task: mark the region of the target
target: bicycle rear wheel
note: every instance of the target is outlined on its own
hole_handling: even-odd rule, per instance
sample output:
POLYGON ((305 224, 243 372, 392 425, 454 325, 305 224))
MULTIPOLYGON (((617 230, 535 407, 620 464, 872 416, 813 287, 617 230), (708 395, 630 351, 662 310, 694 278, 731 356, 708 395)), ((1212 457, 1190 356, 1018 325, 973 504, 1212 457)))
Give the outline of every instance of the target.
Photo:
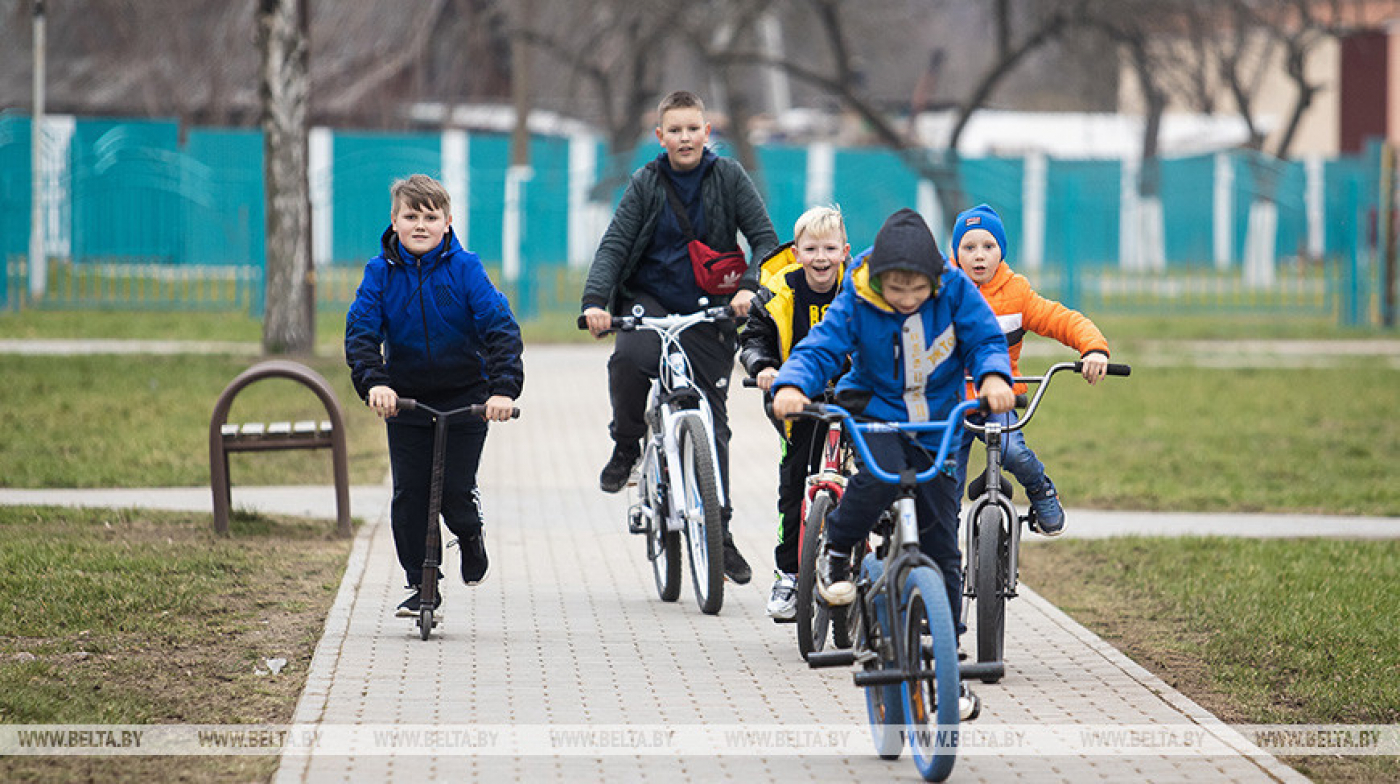
MULTIPOLYGON (((904 705, 900 687, 896 685, 865 686, 867 710, 874 745, 879 756, 887 760, 897 759, 902 753, 904 742, 902 731, 905 720, 904 705)), ((889 639, 891 634, 890 617, 882 594, 876 594, 868 597, 875 616, 876 629, 867 629, 859 622, 860 612, 853 613, 857 648, 881 651, 880 641, 889 639)), ((883 563, 871 553, 862 561, 862 577, 872 585, 883 572, 883 563)), ((891 662, 868 662, 866 670, 892 666, 891 662)))
MULTIPOLYGON (((1002 508, 987 504, 980 512, 976 522, 978 539, 975 556, 977 560, 976 595, 978 662, 1001 662, 1004 654, 1005 594, 1009 539, 1002 508)), ((982 678, 989 683, 1001 680, 997 675, 982 678)))
POLYGON ((679 430, 682 487, 677 500, 685 519, 691 573, 697 603, 704 614, 717 614, 723 605, 723 535, 716 469, 707 432, 698 420, 686 417, 681 423, 679 430))
POLYGON ((942 781, 950 775, 956 760, 960 681, 956 649, 956 634, 944 582, 934 568, 921 566, 911 570, 902 587, 902 607, 894 624, 911 659, 911 676, 901 685, 911 753, 916 767, 925 780, 942 781), (927 645, 923 640, 926 628, 931 639, 927 645))
POLYGON ((679 597, 681 586, 680 572, 681 568, 680 532, 668 531, 665 524, 664 469, 659 451, 653 442, 648 442, 639 479, 639 487, 646 534, 647 557, 651 563, 655 584, 660 598, 667 602, 675 602, 679 597))

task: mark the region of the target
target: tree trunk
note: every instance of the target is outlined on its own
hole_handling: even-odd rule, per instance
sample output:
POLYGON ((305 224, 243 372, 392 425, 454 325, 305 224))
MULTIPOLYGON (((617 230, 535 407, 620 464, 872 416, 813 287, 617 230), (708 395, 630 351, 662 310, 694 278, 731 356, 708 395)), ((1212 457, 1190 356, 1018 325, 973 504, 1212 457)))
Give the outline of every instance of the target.
POLYGON ((308 175, 308 107, 309 85, 308 0, 259 0, 258 37, 262 60, 260 68, 266 204, 266 256, 263 349, 265 353, 310 354, 314 349, 314 270, 311 265, 309 180, 308 175))

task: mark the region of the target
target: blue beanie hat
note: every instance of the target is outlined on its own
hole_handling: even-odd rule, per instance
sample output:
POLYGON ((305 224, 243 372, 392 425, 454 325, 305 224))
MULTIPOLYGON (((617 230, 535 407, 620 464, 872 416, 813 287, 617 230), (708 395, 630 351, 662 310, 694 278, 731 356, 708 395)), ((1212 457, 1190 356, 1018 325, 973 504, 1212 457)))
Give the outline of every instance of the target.
POLYGON ((1004 260, 1009 257, 1009 250, 1004 227, 1001 219, 994 209, 984 203, 958 214, 953 227, 951 256, 956 262, 959 247, 963 236, 968 230, 981 229, 988 231, 998 243, 1004 260))

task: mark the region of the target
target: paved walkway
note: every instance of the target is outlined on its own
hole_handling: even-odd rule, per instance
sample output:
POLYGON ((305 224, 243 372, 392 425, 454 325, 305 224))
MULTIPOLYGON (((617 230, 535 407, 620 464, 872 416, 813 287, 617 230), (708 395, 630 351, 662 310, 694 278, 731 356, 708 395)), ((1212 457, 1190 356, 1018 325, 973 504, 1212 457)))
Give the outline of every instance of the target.
MULTIPOLYGON (((657 600, 641 542, 624 531, 625 497, 600 494, 595 475, 607 453, 604 347, 530 347, 523 419, 493 427, 482 470, 492 568, 490 580, 473 590, 446 579, 444 621, 430 641, 419 640, 411 621, 391 617, 404 594, 387 521, 387 488, 359 487, 352 496, 353 513, 364 520, 293 720, 330 731, 365 729, 350 753, 284 756, 277 782, 386 781, 742 780, 747 781, 918 779, 909 761, 881 762, 867 743, 863 694, 851 684, 849 670, 808 671, 799 658, 790 626, 773 625, 764 614, 772 539, 776 442, 758 410, 756 392, 738 389, 733 393, 735 538, 756 569, 749 586, 727 585, 723 612, 716 618, 700 614, 687 587, 674 605, 657 600), (413 728, 453 732, 427 740, 371 731, 413 728), (636 744, 660 740, 661 749, 636 744)), ((979 742, 1010 744, 1003 754, 967 747, 954 772, 955 781, 1302 781, 1299 776, 1027 589, 1008 606, 1008 676, 1000 684, 977 687, 985 703, 979 742), (1079 731, 1091 727, 1136 729, 1101 748, 1079 731), (1173 754, 1150 748, 1162 739, 1190 739, 1200 754, 1173 754)), ((1272 531, 1294 524, 1297 534, 1400 536, 1400 519, 1364 520, 1356 530, 1342 519, 1259 516, 1243 527, 1235 517, 1071 512, 1075 534, 1272 531)), ((208 488, 116 491, 0 491, 0 503, 64 503, 209 509, 208 488)), ((329 488, 234 488, 234 506, 332 516, 329 488)))

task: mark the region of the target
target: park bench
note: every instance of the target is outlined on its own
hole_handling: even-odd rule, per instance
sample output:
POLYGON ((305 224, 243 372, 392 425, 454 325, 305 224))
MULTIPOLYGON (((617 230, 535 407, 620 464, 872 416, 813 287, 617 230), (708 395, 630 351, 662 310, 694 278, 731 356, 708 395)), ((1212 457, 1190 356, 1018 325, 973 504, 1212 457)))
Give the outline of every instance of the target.
POLYGON ((337 533, 344 536, 351 534, 347 456, 343 411, 328 382, 311 368, 290 360, 269 360, 254 365, 233 379, 218 397, 211 419, 209 433, 211 487, 213 495, 214 528, 218 535, 228 535, 232 495, 228 455, 234 452, 248 452, 309 449, 331 449, 337 512, 337 533), (318 420, 231 423, 227 421, 234 399, 241 390, 253 383, 268 378, 286 378, 298 382, 316 394, 325 408, 328 419, 318 420))

